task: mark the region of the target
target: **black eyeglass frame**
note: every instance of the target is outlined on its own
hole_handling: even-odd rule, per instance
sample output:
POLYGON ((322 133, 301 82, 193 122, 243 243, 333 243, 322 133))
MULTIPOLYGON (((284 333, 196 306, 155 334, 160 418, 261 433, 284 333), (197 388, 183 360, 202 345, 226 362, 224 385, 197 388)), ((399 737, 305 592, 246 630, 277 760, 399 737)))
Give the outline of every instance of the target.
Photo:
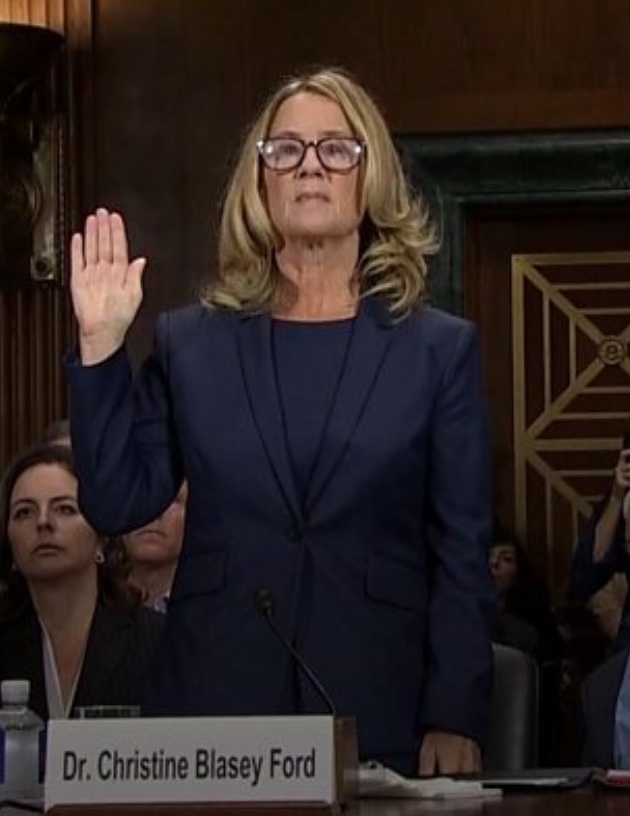
POLYGON ((262 162, 266 168, 276 173, 288 173, 299 168, 304 161, 309 148, 314 147, 319 163, 329 172, 343 174, 349 173, 358 167, 366 152, 367 146, 365 142, 355 137, 349 136, 331 136, 316 140, 306 141, 298 137, 270 137, 256 141, 257 151, 262 162), (269 142, 292 142, 301 145, 302 152, 297 161, 289 167, 276 168, 267 163, 264 148, 269 142), (321 155, 320 150, 321 145, 331 141, 338 142, 350 142, 354 145, 356 161, 349 167, 345 168, 331 167, 321 155))

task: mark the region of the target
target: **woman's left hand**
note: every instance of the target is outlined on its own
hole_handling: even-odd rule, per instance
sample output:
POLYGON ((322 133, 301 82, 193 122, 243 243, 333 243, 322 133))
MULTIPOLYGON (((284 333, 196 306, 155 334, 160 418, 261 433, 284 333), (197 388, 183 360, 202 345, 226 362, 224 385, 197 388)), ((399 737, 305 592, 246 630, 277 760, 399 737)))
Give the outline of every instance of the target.
POLYGON ((481 756, 479 747, 476 742, 469 738, 454 733, 439 731, 428 731, 424 737, 419 756, 419 775, 423 776, 440 774, 473 773, 481 771, 481 756))

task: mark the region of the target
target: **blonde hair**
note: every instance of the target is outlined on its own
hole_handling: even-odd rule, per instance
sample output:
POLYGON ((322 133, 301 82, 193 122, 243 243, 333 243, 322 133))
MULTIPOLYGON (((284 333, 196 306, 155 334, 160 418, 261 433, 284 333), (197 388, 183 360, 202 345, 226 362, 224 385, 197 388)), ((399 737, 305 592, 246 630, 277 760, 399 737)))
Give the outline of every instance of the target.
POLYGON ((206 306, 258 312, 270 311, 279 300, 282 278, 275 262, 275 253, 282 245, 282 239, 271 220, 261 192, 260 168, 256 142, 266 138, 279 108, 286 99, 300 92, 314 93, 331 99, 340 106, 354 135, 367 145, 358 180, 359 212, 363 213, 357 279, 360 296, 380 295, 388 298, 390 311, 394 316, 403 317, 425 299, 427 268, 426 259, 437 247, 436 233, 423 201, 413 197, 408 187, 397 153, 382 115, 371 97, 345 72, 339 69, 323 69, 287 80, 269 99, 247 133, 226 194, 221 219, 219 241, 219 277, 204 287, 201 297, 206 306))

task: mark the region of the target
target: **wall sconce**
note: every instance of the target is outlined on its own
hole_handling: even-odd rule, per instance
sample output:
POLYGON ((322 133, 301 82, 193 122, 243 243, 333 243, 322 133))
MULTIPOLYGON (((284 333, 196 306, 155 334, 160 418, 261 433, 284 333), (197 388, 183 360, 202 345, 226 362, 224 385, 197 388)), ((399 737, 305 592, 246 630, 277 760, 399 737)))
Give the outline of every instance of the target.
POLYGON ((65 146, 64 99, 63 85, 57 57, 63 49, 64 39, 62 35, 49 29, 28 25, 0 23, 0 288, 21 286, 28 282, 61 282, 63 278, 67 183, 63 152, 65 146))

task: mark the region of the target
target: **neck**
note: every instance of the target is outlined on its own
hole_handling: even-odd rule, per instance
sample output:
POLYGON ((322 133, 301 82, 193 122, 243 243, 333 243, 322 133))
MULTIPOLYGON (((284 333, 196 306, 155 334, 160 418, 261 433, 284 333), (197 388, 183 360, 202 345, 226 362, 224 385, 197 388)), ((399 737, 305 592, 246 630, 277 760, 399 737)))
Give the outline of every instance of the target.
POLYGON ((130 578, 131 583, 141 591, 145 602, 152 605, 156 600, 169 592, 173 581, 176 565, 172 564, 158 567, 145 565, 136 563, 131 571, 130 578))
POLYGON ((96 575, 89 580, 84 576, 50 584, 44 582, 30 585, 29 589, 34 607, 50 637, 54 639, 55 635, 72 633, 79 635, 87 632, 90 628, 96 605, 98 593, 96 575))
POLYGON ((358 301, 358 291, 355 273, 358 255, 358 235, 342 241, 288 241, 276 257, 279 270, 288 284, 281 302, 274 313, 276 317, 309 320, 338 319, 353 316, 356 312, 358 301))

